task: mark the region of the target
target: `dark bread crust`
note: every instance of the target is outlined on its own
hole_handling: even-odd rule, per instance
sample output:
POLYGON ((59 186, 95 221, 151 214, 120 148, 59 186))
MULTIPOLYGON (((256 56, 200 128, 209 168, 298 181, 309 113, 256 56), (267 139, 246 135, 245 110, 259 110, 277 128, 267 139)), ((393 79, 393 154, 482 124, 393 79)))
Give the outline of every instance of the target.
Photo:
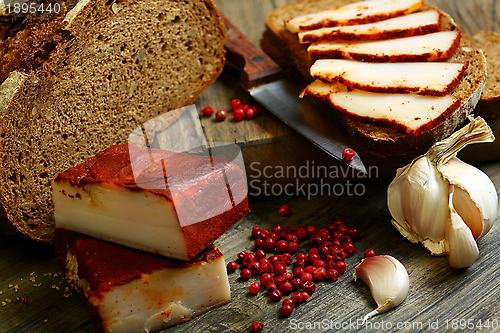
MULTIPOLYGON (((433 143, 450 135, 460 123, 464 121, 473 110, 481 94, 486 74, 484 56, 481 50, 469 47, 462 42, 449 61, 459 61, 469 63, 462 79, 451 93, 462 100, 460 107, 442 122, 427 132, 418 136, 406 135, 393 129, 382 127, 353 120, 339 112, 335 112, 336 116, 351 135, 367 152, 381 157, 426 151, 433 143)), ((278 64, 284 68, 286 73, 297 71, 310 82, 313 80, 309 74, 309 70, 313 63, 307 52, 307 44, 300 44, 295 34, 289 33, 281 22, 294 16, 310 13, 324 9, 341 6, 358 0, 302 0, 277 9, 266 20, 266 30, 261 41, 261 46, 278 64)), ((456 25, 448 15, 443 13, 442 30, 451 30, 456 29, 456 25)), ((427 10, 435 7, 425 5, 421 10, 427 10)))
POLYGON ((170 0, 126 1, 80 0, 61 24, 67 34, 37 66, 21 66, 9 75, 0 88, 0 185, 1 199, 8 217, 20 231, 37 240, 53 241, 54 223, 50 184, 60 172, 80 163, 111 146, 126 142, 132 130, 146 121, 163 113, 192 103, 221 73, 224 63, 225 27, 212 0, 174 1, 170 0))

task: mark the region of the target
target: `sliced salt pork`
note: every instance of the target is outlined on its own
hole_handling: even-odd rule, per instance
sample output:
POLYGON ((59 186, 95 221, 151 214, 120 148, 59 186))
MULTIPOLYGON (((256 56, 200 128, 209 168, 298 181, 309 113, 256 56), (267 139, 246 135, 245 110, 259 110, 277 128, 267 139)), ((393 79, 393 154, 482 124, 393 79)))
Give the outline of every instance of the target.
POLYGON ((331 27, 302 32, 298 33, 299 43, 307 43, 329 41, 358 41, 379 40, 415 36, 441 31, 440 20, 441 14, 436 10, 428 10, 398 17, 378 22, 366 24, 345 26, 331 27))
POLYGON ((459 106, 460 100, 451 95, 447 95, 442 97, 418 95, 413 93, 405 94, 374 93, 355 89, 353 90, 339 83, 330 84, 317 80, 303 90, 301 96, 309 96, 326 101, 338 110, 353 119, 399 130, 406 134, 417 136, 428 131, 459 106))
POLYGON ((374 22, 411 13, 420 9, 423 5, 423 0, 368 0, 354 3, 347 5, 310 14, 304 15, 289 19, 285 23, 286 29, 292 33, 296 33, 300 31, 311 30, 326 27, 331 27, 343 25, 350 25, 374 22))
POLYGON ((439 62, 388 63, 369 63, 357 61, 337 59, 334 60, 327 59, 323 60, 317 60, 311 68, 310 73, 313 78, 329 83, 338 81, 350 87, 373 92, 396 93, 406 93, 413 92, 423 95, 428 95, 445 96, 458 83, 467 65, 459 63, 439 62))
POLYGON ((311 44, 308 48, 308 52, 312 59, 335 59, 339 58, 362 61, 381 62, 398 62, 421 61, 430 61, 443 60, 451 56, 457 48, 460 42, 460 33, 457 30, 453 31, 446 31, 417 36, 378 41, 364 42, 353 42, 347 43, 326 42, 311 44))

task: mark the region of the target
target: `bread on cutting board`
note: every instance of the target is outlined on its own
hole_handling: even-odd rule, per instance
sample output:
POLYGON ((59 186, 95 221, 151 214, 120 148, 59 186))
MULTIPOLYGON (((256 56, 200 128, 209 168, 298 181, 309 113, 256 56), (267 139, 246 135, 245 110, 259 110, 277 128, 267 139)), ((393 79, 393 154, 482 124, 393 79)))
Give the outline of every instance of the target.
MULTIPOLYGON (((468 63, 467 68, 460 81, 450 93, 454 96, 460 98, 461 104, 431 129, 420 135, 405 134, 397 129, 379 126, 372 123, 355 120, 340 112, 334 112, 340 121, 355 140, 368 152, 380 156, 402 155, 425 150, 435 142, 444 138, 451 134, 457 126, 465 120, 467 115, 471 113, 479 99, 484 86, 486 71, 485 59, 482 51, 469 45, 462 41, 454 53, 445 61, 468 63)), ((313 81, 308 71, 314 62, 307 52, 308 44, 300 44, 296 34, 289 32, 284 25, 286 21, 295 17, 357 2, 356 0, 301 0, 277 9, 266 20, 267 29, 261 41, 261 47, 283 67, 288 68, 292 67, 310 82, 313 81)), ((441 12, 441 26, 443 31, 453 31, 458 28, 450 16, 441 12)), ((420 11, 435 9, 431 5, 424 4, 420 11)))
POLYGON ((223 44, 226 38, 224 25, 212 0, 173 1, 169 0, 147 1, 123 1, 82 0, 61 2, 61 11, 2 18, 0 53, 0 147, 0 183, 1 201, 8 217, 21 232, 39 241, 53 241, 54 219, 50 184, 59 173, 84 161, 99 152, 113 145, 126 142, 132 130, 146 121, 168 111, 193 103, 203 90, 220 75, 225 61, 223 44))

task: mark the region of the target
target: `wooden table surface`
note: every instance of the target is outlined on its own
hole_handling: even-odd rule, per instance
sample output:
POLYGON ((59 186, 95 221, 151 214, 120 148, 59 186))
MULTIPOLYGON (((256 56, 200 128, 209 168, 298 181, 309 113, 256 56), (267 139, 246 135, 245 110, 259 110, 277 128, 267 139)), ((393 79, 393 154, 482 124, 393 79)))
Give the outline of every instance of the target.
MULTIPOLYGON (((229 274, 233 300, 228 304, 171 329, 166 332, 248 332, 253 320, 264 322, 264 332, 300 331, 301 325, 316 325, 310 332, 331 330, 346 332, 381 330, 387 332, 396 331, 397 323, 402 323, 404 331, 437 331, 435 324, 442 331, 463 331, 458 324, 466 322, 475 325, 470 331, 497 331, 500 319, 500 255, 500 230, 496 225, 479 243, 480 257, 470 268, 462 270, 450 269, 445 257, 432 257, 423 246, 409 243, 391 226, 386 201, 386 190, 391 179, 386 178, 358 184, 357 195, 328 195, 265 197, 255 198, 250 201, 251 212, 216 242, 228 261, 233 260, 239 251, 252 249, 253 242, 249 237, 252 226, 258 225, 268 229, 276 223, 291 227, 314 225, 323 228, 339 217, 361 230, 361 237, 355 244, 358 250, 354 256, 346 259, 347 270, 337 282, 319 282, 317 290, 306 303, 296 307, 290 318, 280 318, 279 313, 280 303, 273 303, 263 291, 254 297, 248 293, 248 286, 255 280, 241 281, 237 273, 229 274), (409 297, 398 307, 370 320, 371 326, 357 325, 357 321, 376 307, 367 287, 362 281, 354 282, 352 276, 355 265, 359 262, 365 248, 374 248, 379 254, 389 254, 400 260, 408 271, 411 283, 409 297), (277 214, 278 208, 285 203, 292 207, 293 214, 285 218, 277 214), (489 322, 490 328, 479 328, 480 320, 482 324, 489 322), (342 329, 335 329, 335 325, 344 325, 342 329)), ((94 332, 86 307, 78 296, 65 293, 67 284, 51 245, 36 243, 16 236, 0 236, 0 332, 94 332), (27 304, 16 301, 16 297, 28 300, 27 304)), ((293 0, 216 0, 219 9, 257 44, 264 29, 264 18, 275 8, 293 0)), ((478 29, 500 31, 498 16, 498 5, 496 0, 436 0, 431 2, 449 13, 471 33, 478 29)), ((235 88, 235 80, 224 73, 219 80, 197 101, 197 106, 211 105, 217 108, 227 108, 232 97, 246 98, 241 90, 235 88)), ((266 116, 253 122, 242 122, 232 129, 236 142, 238 137, 252 138, 252 126, 267 126, 267 133, 280 136, 293 143, 302 144, 304 140, 280 123, 266 123, 266 116)), ((498 191, 500 187, 500 161, 477 165, 492 178, 498 191)), ((272 156, 272 148, 275 143, 271 142, 266 151, 272 156)), ((301 250, 307 251, 308 246, 301 243, 301 250)))

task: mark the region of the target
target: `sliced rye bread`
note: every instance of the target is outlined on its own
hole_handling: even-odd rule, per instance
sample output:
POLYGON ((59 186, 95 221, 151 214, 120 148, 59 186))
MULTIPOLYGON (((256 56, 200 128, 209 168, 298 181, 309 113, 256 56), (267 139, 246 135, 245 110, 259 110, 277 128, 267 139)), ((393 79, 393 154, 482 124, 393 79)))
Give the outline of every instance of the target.
MULTIPOLYGON (((452 91, 453 95, 462 99, 461 106, 444 120, 429 131, 419 136, 404 134, 393 129, 353 120, 339 112, 335 112, 336 116, 351 135, 367 152, 381 157, 416 153, 426 151, 433 143, 450 135, 466 118, 472 112, 480 97, 483 89, 486 73, 486 64, 483 52, 462 42, 449 61, 467 62, 468 66, 462 80, 452 91)), ((296 35, 285 30, 284 21, 296 16, 302 15, 357 2, 357 0, 301 0, 279 8, 272 13, 266 20, 266 30, 261 41, 261 47, 267 53, 290 74, 297 80, 296 72, 297 71, 310 82, 312 81, 309 72, 310 67, 313 63, 307 51, 308 44, 300 44, 296 35)), ((443 12, 442 25, 442 30, 453 30, 458 28, 451 17, 443 12)), ((429 5, 424 5, 423 10, 436 8, 429 5)))
POLYGON ((59 173, 84 161, 99 152, 113 145, 126 142, 132 130, 146 121, 168 111, 190 104, 221 74, 225 59, 224 42, 226 38, 225 27, 212 0, 176 1, 172 0, 134 1, 74 0, 63 3, 62 10, 59 14, 15 18, 2 22, 7 25, 0 44, 0 78, 5 79, 0 87, 0 182, 1 202, 9 219, 21 232, 39 241, 52 241, 54 230, 53 205, 50 184, 59 173))
POLYGON ((462 33, 462 38, 465 43, 472 45, 483 50, 487 64, 487 73, 485 89, 473 113, 487 119, 493 118, 500 113, 500 79, 499 75, 500 71, 500 34, 496 32, 477 31, 472 37, 466 33, 462 33))

